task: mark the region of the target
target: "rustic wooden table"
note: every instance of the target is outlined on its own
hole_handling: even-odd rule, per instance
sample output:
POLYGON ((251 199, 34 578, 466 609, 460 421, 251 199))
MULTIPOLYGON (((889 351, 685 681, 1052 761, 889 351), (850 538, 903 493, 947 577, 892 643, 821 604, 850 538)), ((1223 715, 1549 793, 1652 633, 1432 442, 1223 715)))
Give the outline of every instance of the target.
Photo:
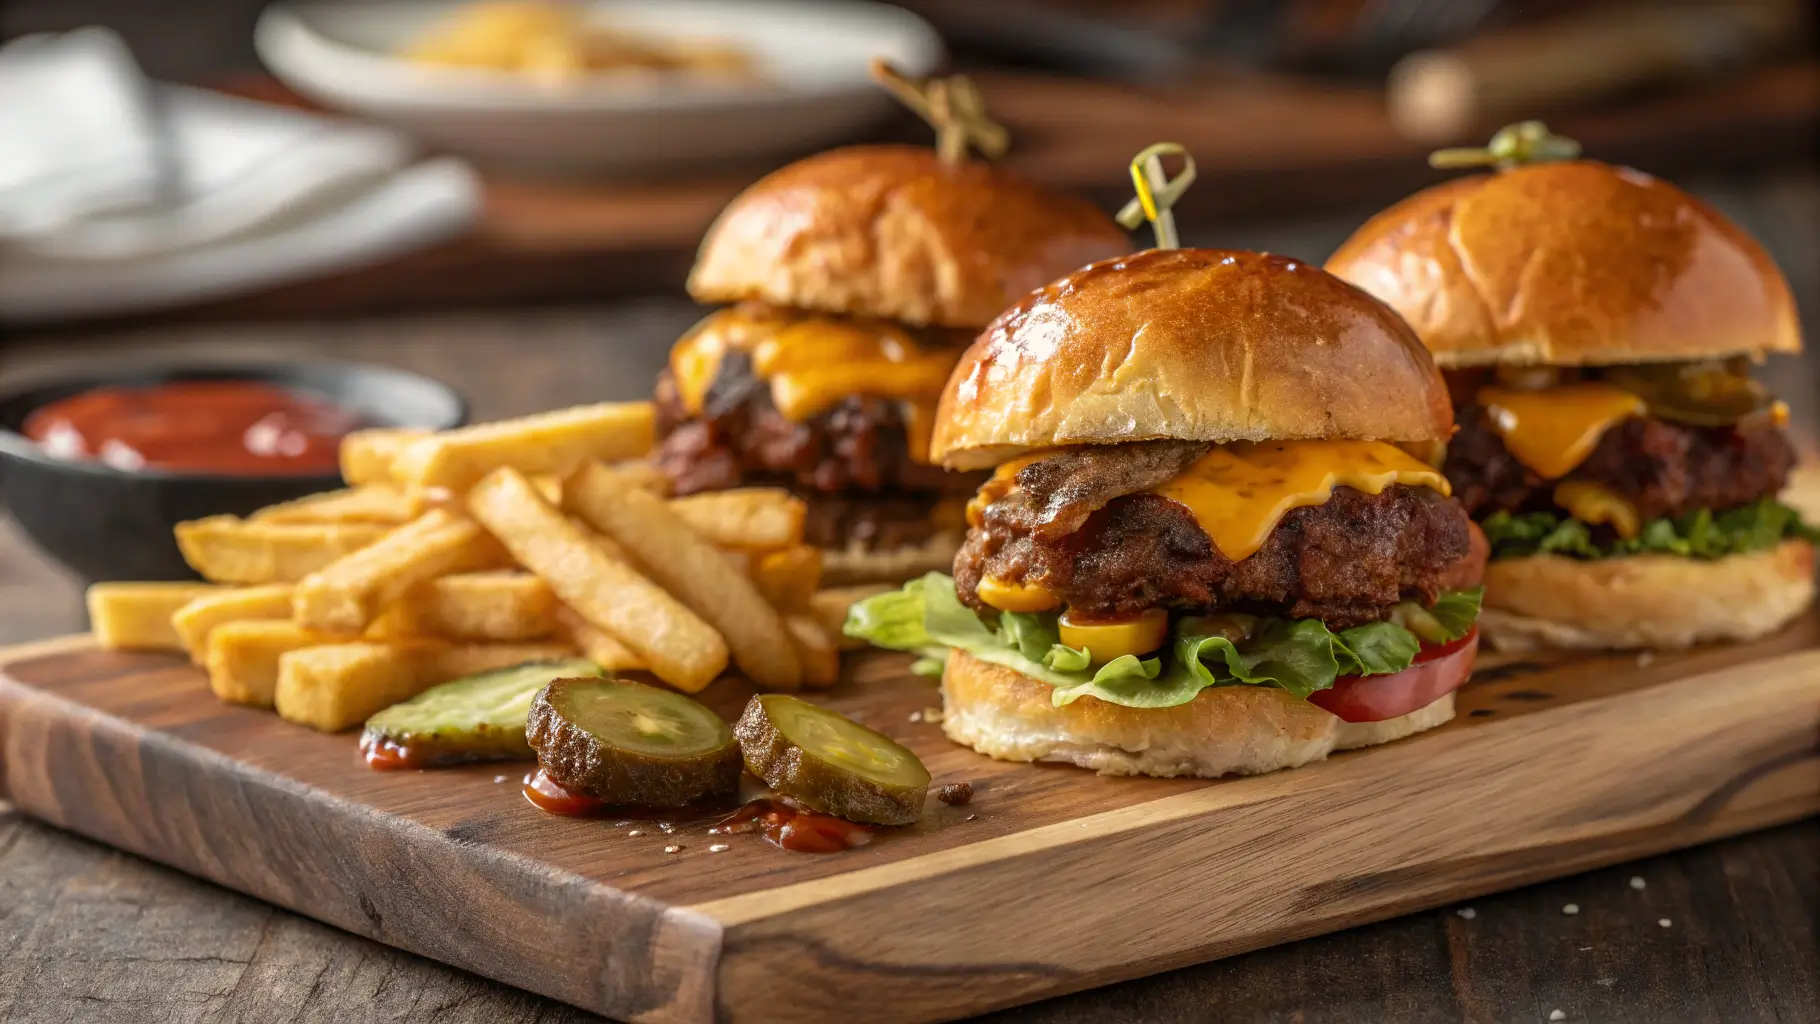
MULTIPOLYGON (((1820 1021, 1820 821, 1809 822, 998 1014, 992 1020, 1038 1022, 1206 1020, 1235 1021, 1820 1021)), ((0 802, 0 1019, 22 1021, 581 1020, 581 1012, 347 934, 24 819, 0 802)), ((313 356, 376 360, 430 373, 465 391, 481 420, 583 401, 643 395, 670 342, 699 312, 678 299, 654 299, 604 307, 333 323, 173 326, 102 335, 69 334, 12 340, 0 353, 0 368, 8 374, 140 354, 277 358, 313 356)), ((1808 311, 1820 307, 1820 184, 1804 176, 1706 190, 1775 248, 1808 311)), ((81 629, 80 588, 0 521, 0 643, 81 629)), ((1204 241, 1314 256, 1325 253, 1357 219, 1337 218, 1317 224, 1205 233, 1204 241)), ((1814 424, 1815 389, 1809 366, 1787 360, 1771 369, 1801 422, 1814 424)))

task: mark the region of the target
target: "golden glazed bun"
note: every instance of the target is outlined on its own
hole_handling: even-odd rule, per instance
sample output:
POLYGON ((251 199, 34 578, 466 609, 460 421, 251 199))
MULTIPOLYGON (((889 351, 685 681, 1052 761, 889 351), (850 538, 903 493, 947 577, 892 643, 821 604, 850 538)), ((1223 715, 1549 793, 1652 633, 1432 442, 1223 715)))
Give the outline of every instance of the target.
POLYGON ((1228 774, 1259 774, 1325 759, 1329 752, 1386 743, 1444 724, 1454 716, 1454 695, 1450 693, 1426 707, 1399 718, 1373 723, 1350 724, 1311 704, 1274 689, 1248 686, 1206 688, 1190 703, 1169 708, 1128 708, 1086 696, 1060 708, 1051 704, 1051 687, 1013 670, 952 651, 943 678, 943 730, 951 740, 1001 760, 1062 762, 1096 770, 1101 774, 1216 777, 1228 774))
POLYGON ((1450 181, 1409 197, 1366 222, 1326 263, 1327 269, 1386 301, 1407 319, 1445 367, 1512 364, 1598 365, 1799 351, 1801 337, 1787 281, 1760 245, 1706 203, 1640 171, 1588 161, 1532 165, 1450 181))
POLYGON ((1788 540, 1773 549, 1708 561, 1665 555, 1641 555, 1584 562, 1548 554, 1489 562, 1484 575, 1485 596, 1479 624, 1485 641, 1502 650, 1526 650, 1544 647, 1592 649, 1681 648, 1708 641, 1755 639, 1776 631, 1808 607, 1814 595, 1814 549, 1806 541, 1788 540))
POLYGON ((1020 295, 1072 269, 1131 249, 1128 237, 1110 217, 1082 199, 1043 187, 981 161, 945 166, 931 149, 906 146, 858 146, 829 151, 784 167, 749 187, 723 211, 706 235, 687 285, 692 296, 705 304, 752 300, 829 313, 892 319, 911 324, 979 329, 1020 295))
POLYGON ((1288 258, 1235 250, 1153 250, 1097 263, 1041 288, 1004 312, 962 357, 941 398, 930 455, 953 469, 989 466, 1036 448, 1169 438, 1215 442, 1343 438, 1394 441, 1445 441, 1453 431, 1451 405, 1441 376, 1417 337, 1389 307, 1311 264, 1288 258))

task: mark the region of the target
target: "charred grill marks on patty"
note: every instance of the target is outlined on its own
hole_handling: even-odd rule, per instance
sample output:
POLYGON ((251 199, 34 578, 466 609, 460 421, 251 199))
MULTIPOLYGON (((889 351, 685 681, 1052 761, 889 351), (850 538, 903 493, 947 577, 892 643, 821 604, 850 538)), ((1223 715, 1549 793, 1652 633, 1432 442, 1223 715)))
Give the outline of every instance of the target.
MULTIPOLYGON (((1327 503, 1286 512, 1259 551, 1236 562, 1220 553, 1186 506, 1154 494, 1127 492, 1104 501, 1086 516, 1078 530, 1059 535, 1042 530, 1030 510, 1047 504, 1015 490, 987 507, 955 560, 957 591, 970 606, 985 611, 976 589, 985 576, 1015 584, 1039 584, 1085 616, 1123 619, 1153 608, 1241 611, 1292 618, 1317 618, 1336 629, 1386 619, 1396 604, 1409 598, 1431 603, 1442 588, 1476 583, 1476 571, 1461 565, 1475 555, 1469 521, 1460 506, 1432 489, 1397 485, 1375 496, 1338 486, 1327 503)), ((1118 461, 1128 446, 1081 448, 1073 457, 1118 461)))
POLYGON ((811 507, 805 526, 805 542, 822 547, 845 547, 853 541, 873 550, 920 543, 941 528, 929 518, 938 503, 970 495, 982 478, 976 474, 954 474, 912 459, 902 404, 868 396, 851 396, 827 412, 798 423, 776 410, 768 385, 753 372, 750 357, 742 351, 727 352, 704 398, 700 416, 689 414, 669 369, 661 373, 655 393, 660 441, 653 461, 670 479, 677 495, 755 485, 785 486, 806 499, 811 507))
POLYGON ((1106 458, 1104 448, 1092 447, 1066 450, 1023 467, 1016 475, 1016 489, 1003 500, 999 515, 1014 518, 1020 527, 1045 540, 1054 541, 1080 530, 1091 515, 1118 497, 1151 489, 1179 476, 1213 447, 1209 443, 1171 439, 1132 442, 1118 446, 1118 458, 1106 458))
POLYGON ((1540 478, 1509 453, 1482 405, 1461 406, 1457 418, 1461 428, 1450 443, 1443 471, 1468 513, 1477 519, 1501 510, 1516 512, 1554 509, 1553 489, 1564 480, 1595 482, 1635 505, 1642 520, 1708 509, 1721 512, 1780 492, 1795 461, 1786 433, 1765 416, 1722 427, 1696 427, 1652 417, 1633 417, 1609 429, 1589 457, 1560 481, 1540 478))

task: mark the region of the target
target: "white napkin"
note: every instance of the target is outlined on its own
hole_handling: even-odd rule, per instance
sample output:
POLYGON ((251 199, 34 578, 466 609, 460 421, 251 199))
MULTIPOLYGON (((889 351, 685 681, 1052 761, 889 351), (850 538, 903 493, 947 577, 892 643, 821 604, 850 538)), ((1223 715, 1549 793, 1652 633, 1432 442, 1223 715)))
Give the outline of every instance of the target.
POLYGON ((478 180, 464 163, 446 158, 411 166, 412 148, 394 133, 201 90, 146 82, 119 39, 106 29, 86 29, 56 37, 28 37, 0 49, 0 319, 23 321, 132 312, 241 292, 375 260, 447 237, 472 223, 481 207, 478 180))

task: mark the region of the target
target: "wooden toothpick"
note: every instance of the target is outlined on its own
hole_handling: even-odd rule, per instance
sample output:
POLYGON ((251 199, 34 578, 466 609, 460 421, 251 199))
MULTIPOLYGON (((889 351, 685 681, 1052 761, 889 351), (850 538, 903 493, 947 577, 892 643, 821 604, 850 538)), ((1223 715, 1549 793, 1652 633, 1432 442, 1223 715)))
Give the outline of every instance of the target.
POLYGON ((1117 214, 1117 222, 1130 231, 1146 220, 1151 222, 1155 236, 1155 247, 1159 249, 1177 249, 1179 244, 1172 208, 1196 178, 1196 168, 1193 158, 1181 144, 1162 142, 1145 148, 1132 159, 1129 166, 1136 196, 1117 214), (1166 155, 1180 155, 1183 161, 1181 174, 1171 180, 1164 171, 1162 158, 1166 155))
POLYGON ((989 159, 1001 157, 1009 147, 1009 135, 1004 127, 994 122, 987 116, 982 95, 972 81, 964 75, 918 80, 910 78, 883 59, 873 59, 870 72, 874 80, 936 130, 938 155, 945 164, 955 165, 965 161, 970 147, 989 159))
POLYGON ((1551 133, 1542 121, 1526 121, 1505 126, 1494 135, 1486 147, 1465 147, 1441 149, 1429 154, 1430 166, 1440 169, 1492 166, 1501 170, 1527 164, 1573 159, 1582 152, 1579 143, 1573 139, 1551 133))

